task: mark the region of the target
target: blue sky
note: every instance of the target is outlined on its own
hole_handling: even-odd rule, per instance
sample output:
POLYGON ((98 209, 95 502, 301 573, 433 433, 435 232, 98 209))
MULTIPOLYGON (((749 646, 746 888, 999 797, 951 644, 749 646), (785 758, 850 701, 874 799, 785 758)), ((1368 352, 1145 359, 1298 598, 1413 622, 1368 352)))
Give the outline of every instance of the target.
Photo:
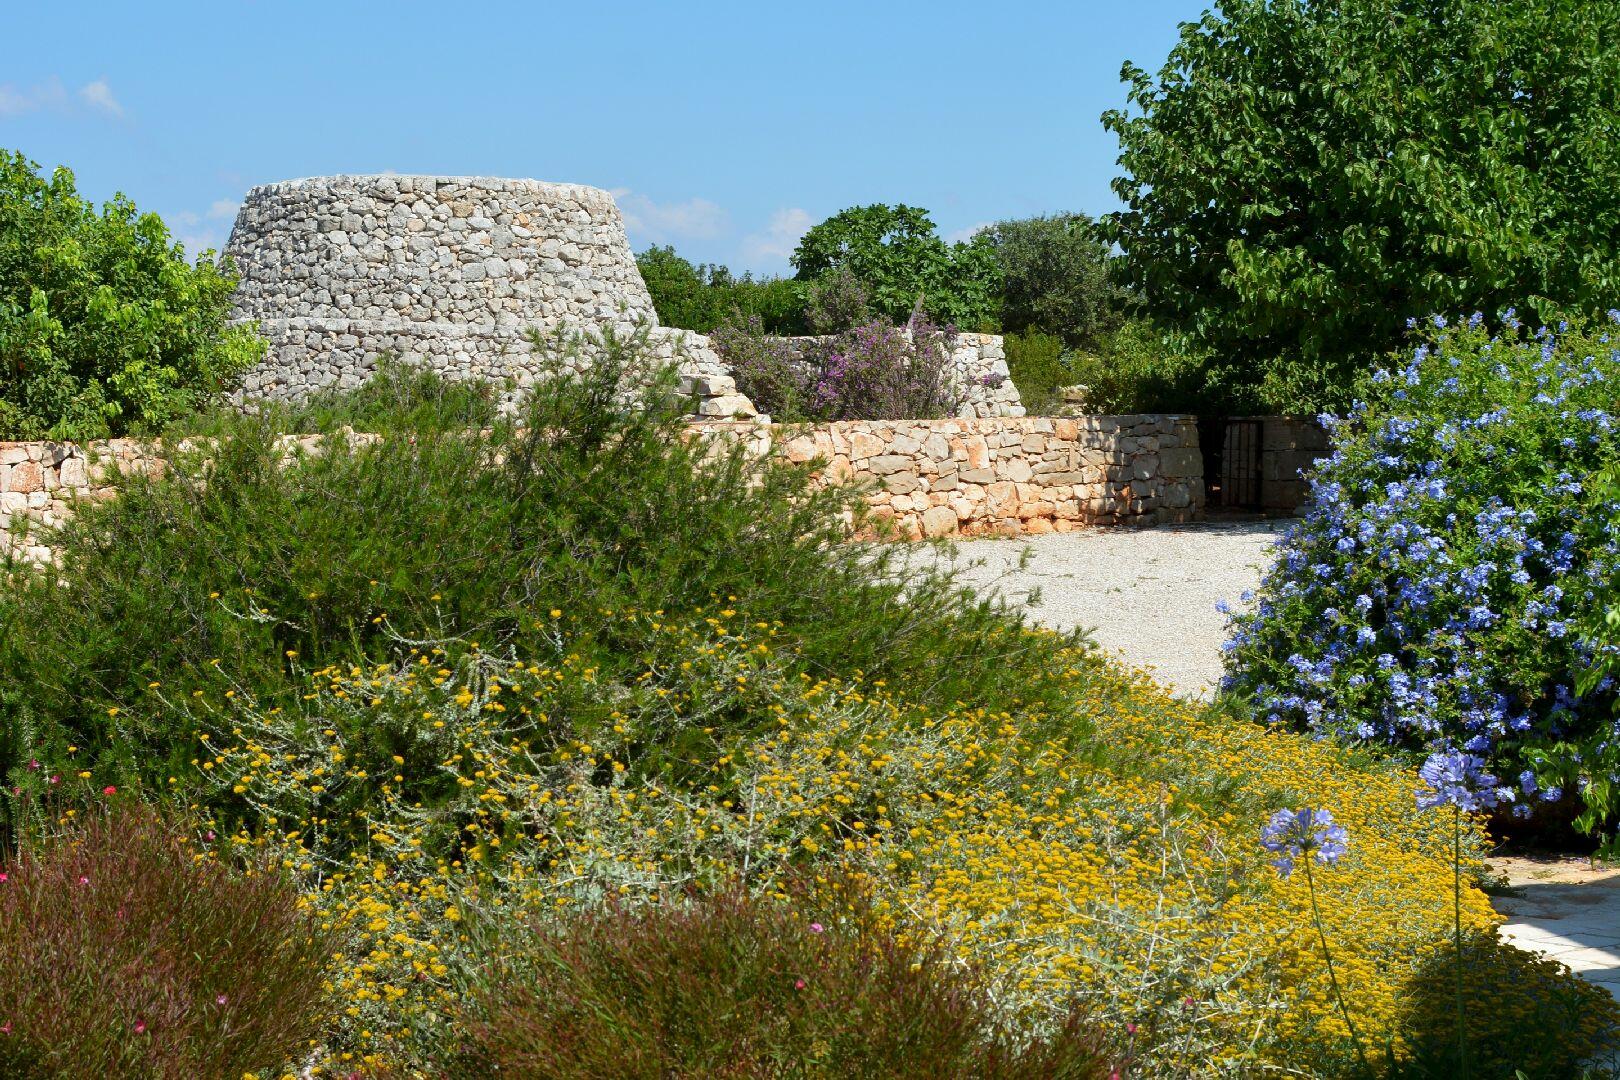
POLYGON ((688 257, 758 272, 781 272, 802 229, 847 206, 882 201, 926 206, 947 237, 1002 218, 1065 210, 1103 212, 1117 205, 1108 187, 1118 148, 1098 117, 1124 101, 1118 71, 1126 58, 1156 70, 1176 38, 1178 22, 1199 17, 1207 0, 1137 0, 1133 2, 867 3, 437 2, 155 2, 146 4, 14 3, 7 12, 0 48, 0 143, 43 164, 73 167, 83 193, 100 200, 120 191, 164 216, 190 249, 223 245, 241 195, 255 183, 337 172, 483 174, 593 184, 616 192, 636 248, 668 242, 688 257))

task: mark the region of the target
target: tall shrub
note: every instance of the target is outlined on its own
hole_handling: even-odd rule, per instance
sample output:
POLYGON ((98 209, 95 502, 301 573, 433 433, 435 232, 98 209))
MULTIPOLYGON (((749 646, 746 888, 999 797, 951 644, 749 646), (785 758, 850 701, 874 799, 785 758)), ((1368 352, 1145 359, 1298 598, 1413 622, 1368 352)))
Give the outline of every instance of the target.
POLYGON ((734 314, 744 319, 757 318, 773 333, 802 333, 805 328, 805 298, 800 284, 786 278, 755 278, 748 274, 737 277, 726 266, 710 264, 696 265, 679 256, 671 246, 654 246, 636 255, 637 266, 653 301, 660 324, 706 333, 712 332, 734 314))
MULTIPOLYGON (((296 691, 289 652, 305 665, 398 656, 401 636, 461 636, 484 644, 552 648, 555 607, 581 619, 577 648, 610 664, 638 655, 642 640, 621 615, 628 610, 689 613, 745 594, 758 619, 780 622, 806 673, 861 669, 877 677, 998 708, 1039 696, 1041 680, 1028 675, 1039 647, 1011 632, 1018 620, 955 590, 943 573, 898 573, 899 553, 848 542, 844 516, 858 501, 851 491, 813 487, 807 472, 774 458, 758 461, 746 444, 694 437, 668 371, 644 385, 650 362, 644 342, 610 336, 601 342, 542 342, 560 370, 537 388, 521 417, 469 429, 462 396, 402 389, 398 415, 385 416, 389 393, 373 393, 365 413, 387 437, 365 444, 333 436, 315 453, 290 455, 281 433, 308 425, 273 408, 253 417, 221 416, 214 443, 169 446, 162 476, 116 476, 117 498, 84 506, 55 537, 60 562, 47 571, 13 566, 0 598, 0 806, 39 781, 25 766, 31 758, 66 760, 69 745, 111 782, 138 776, 162 782, 194 755, 165 700, 215 684, 216 661, 228 665, 237 690, 271 702, 296 691)), ((337 425, 346 411, 329 405, 320 414, 337 425)))
POLYGON ((1493 333, 1478 315, 1455 327, 1442 318, 1406 363, 1375 378, 1370 399, 1335 429, 1333 454, 1313 472, 1311 507, 1283 541, 1278 560, 1264 579, 1255 609, 1236 618, 1228 655, 1228 681, 1267 721, 1414 754, 1446 748, 1476 755, 1519 790, 1521 802, 1579 793, 1591 827, 1614 814, 1611 786, 1620 770, 1612 714, 1618 686, 1613 675, 1584 681, 1599 652, 1579 631, 1597 617, 1620 569, 1620 501, 1593 477, 1620 459, 1613 387, 1620 378, 1620 311, 1608 325, 1526 329, 1510 313, 1501 333, 1493 333))
POLYGON ((48 179, 23 155, 0 151, 0 439, 70 438, 88 439, 156 428, 201 406, 208 396, 262 356, 264 343, 249 329, 224 325, 236 280, 228 265, 217 265, 205 253, 190 265, 156 214, 142 214, 120 194, 98 212, 77 194, 72 173, 59 167, 48 179))
POLYGON ((941 328, 919 316, 902 326, 881 317, 837 333, 808 338, 787 339, 766 335, 757 319, 729 322, 711 337, 714 345, 733 371, 741 391, 775 419, 788 422, 863 419, 917 419, 947 416, 955 409, 961 389, 954 384, 950 358, 957 336, 948 328, 941 328))

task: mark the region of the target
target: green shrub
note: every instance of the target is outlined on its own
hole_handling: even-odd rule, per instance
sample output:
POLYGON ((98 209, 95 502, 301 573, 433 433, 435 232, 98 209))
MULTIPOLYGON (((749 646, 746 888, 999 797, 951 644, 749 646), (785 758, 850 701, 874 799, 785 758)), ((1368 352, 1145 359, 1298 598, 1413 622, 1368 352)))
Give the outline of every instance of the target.
POLYGON ((937 321, 975 332, 997 327, 1001 271, 993 245, 982 233, 966 243, 947 245, 924 209, 902 205, 875 204, 847 209, 809 229, 801 239, 792 259, 799 281, 812 282, 833 271, 848 271, 870 290, 874 311, 897 322, 907 320, 919 305, 937 321))
POLYGON ((462 1075, 591 1078, 901 1076, 1000 1080, 1105 1077, 1109 1071, 1083 1019, 1075 1014, 1051 1038, 1030 1040, 1006 1025, 991 998, 942 949, 913 946, 874 926, 869 910, 813 917, 818 908, 730 892, 689 903, 590 910, 554 923, 540 923, 488 977, 475 999, 462 1075))
POLYGON ((1226 375, 1203 356, 1189 350, 1184 342, 1139 320, 1130 320, 1104 339, 1097 351, 1066 348, 1059 337, 1042 333, 1006 336, 1008 368, 1027 410, 1033 414, 1067 408, 1054 393, 1060 387, 1075 385, 1086 387, 1083 410, 1092 414, 1180 413, 1203 415, 1230 413, 1241 400, 1221 381, 1226 375))
POLYGON ((0 952, 6 957, 6 977, 0 981, 0 1071, 7 1076, 38 1078, 240 1077, 246 1072, 280 1070, 307 1052, 329 1017, 322 973, 335 942, 304 909, 298 889, 263 865, 239 872, 205 859, 143 807, 120 804, 93 809, 10 862, 0 862, 0 952))
POLYGON ((218 267, 205 255, 190 266, 156 214, 141 214, 120 194, 98 213, 77 194, 72 173, 61 167, 47 180, 23 155, 0 151, 0 439, 87 439, 153 430, 201 406, 210 394, 262 357, 264 344, 251 330, 224 326, 236 281, 228 265, 218 267))
POLYGON ((1131 304, 1131 295, 1111 280, 1109 247, 1091 219, 1077 213, 998 222, 986 232, 1002 271, 1001 322, 1007 333, 1056 335, 1071 348, 1095 350, 1123 324, 1131 304))
POLYGON ((768 331, 775 334, 799 334, 805 332, 805 300, 801 284, 782 278, 755 279, 748 273, 739 278, 723 265, 695 265, 678 255, 672 247, 651 247, 637 255, 637 265, 654 303, 660 324, 708 334, 734 315, 743 319, 757 317, 768 331))
POLYGON ((1443 318, 1406 362, 1374 379, 1368 402, 1335 430, 1334 453, 1312 472, 1312 507, 1286 539, 1259 592, 1257 609, 1236 619, 1228 660, 1229 682, 1268 721, 1415 755, 1450 749, 1478 756, 1528 803, 1580 792, 1588 828, 1614 818, 1620 766, 1613 730, 1617 685, 1612 673, 1579 683, 1602 648, 1583 639, 1581 629, 1600 618, 1620 565, 1620 523, 1611 494, 1594 476, 1620 461, 1613 388, 1620 373, 1612 326, 1526 330, 1508 313, 1506 328, 1494 334, 1478 316, 1451 328, 1443 318))
MULTIPOLYGON (((220 418, 210 430, 218 442, 170 446, 164 475, 117 477, 117 498, 84 507, 56 537, 60 564, 45 572, 15 566, 0 599, 0 748, 4 772, 25 788, 35 780, 22 766, 29 757, 63 759, 70 744, 119 781, 139 775, 159 782, 193 756, 179 723, 160 702, 211 683, 216 661, 226 665, 241 692, 274 702, 290 691, 289 651, 305 665, 398 655, 397 635, 459 636, 492 647, 549 641, 554 605, 582 618, 577 648, 609 665, 639 655, 641 643, 615 615, 627 609, 692 612, 745 594, 758 619, 780 622, 810 675, 861 670, 949 702, 959 698, 999 709, 1043 695, 1036 647, 1009 633, 1016 618, 959 594, 942 574, 897 572, 902 553, 847 540, 841 516, 859 501, 849 490, 812 490, 808 472, 775 459, 760 464, 742 444, 693 437, 667 372, 632 401, 622 391, 647 368, 639 342, 611 336, 596 345, 584 373, 544 380, 520 417, 474 432, 459 394, 373 389, 361 398, 415 402, 392 419, 368 405, 362 412, 390 436, 368 445, 330 437, 319 452, 288 458, 286 411, 220 418)), ((587 345, 544 342, 561 365, 587 345)), ((328 423, 355 414, 328 409, 328 423)))
POLYGON ((1055 391, 1077 382, 1075 369, 1071 365, 1073 357, 1065 348, 1062 339, 1054 335, 1036 331, 1028 333, 1008 333, 1004 339, 1005 354, 1010 376, 1018 390, 1023 405, 1030 415, 1045 415, 1063 407, 1055 391))

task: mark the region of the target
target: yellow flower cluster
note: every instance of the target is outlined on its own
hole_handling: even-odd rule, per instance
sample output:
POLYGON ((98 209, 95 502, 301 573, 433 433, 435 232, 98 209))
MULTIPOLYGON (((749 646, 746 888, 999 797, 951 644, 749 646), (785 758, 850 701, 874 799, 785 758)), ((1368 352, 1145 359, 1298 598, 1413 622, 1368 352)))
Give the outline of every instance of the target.
MULTIPOLYGON (((316 671, 297 715, 240 704, 205 742, 200 775, 244 809, 236 842, 275 849, 331 923, 351 933, 331 983, 346 1005, 330 1031, 331 1068, 383 1062, 407 1073, 429 1059, 451 1025, 459 988, 497 957, 515 921, 615 896, 644 900, 741 876, 761 890, 832 867, 858 879, 902 934, 940 935, 991 979, 999 1000, 1038 1026, 1077 999, 1141 1068, 1245 1074, 1269 1066, 1330 1070, 1348 1060, 1348 1033, 1328 985, 1303 874, 1280 879, 1257 844, 1259 826, 1276 808, 1325 807, 1350 831, 1349 855, 1314 875, 1328 939, 1357 1030, 1383 1053, 1406 1054, 1415 990, 1445 956, 1453 924, 1453 819, 1416 810, 1412 772, 1199 710, 1092 655, 1033 636, 1072 687, 1070 715, 922 709, 861 678, 813 680, 779 659, 777 630, 726 609, 705 620, 667 623, 660 613, 627 613, 653 642, 640 669, 607 675, 586 656, 564 650, 548 664, 500 661, 473 650, 423 649, 399 667, 316 671)), ((1464 883, 1461 916, 1467 930, 1488 932, 1495 923, 1482 892, 1464 883)), ((1469 875, 1481 841, 1475 824, 1464 822, 1469 875)), ((1503 987, 1502 1009, 1534 1008, 1503 987)), ((1613 1013, 1594 1006, 1592 1032, 1613 1013)))

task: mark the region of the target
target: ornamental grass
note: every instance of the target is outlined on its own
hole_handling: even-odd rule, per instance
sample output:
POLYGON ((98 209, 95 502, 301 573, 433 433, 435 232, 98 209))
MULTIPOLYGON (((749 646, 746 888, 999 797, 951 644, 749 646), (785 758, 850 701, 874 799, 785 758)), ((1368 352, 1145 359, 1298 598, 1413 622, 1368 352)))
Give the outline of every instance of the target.
POLYGON ((988 1080, 1104 1080, 1111 1071, 1083 1014, 1073 1010, 1049 1037, 1029 1039, 1016 1028, 946 949, 908 945, 875 924, 865 905, 835 905, 825 924, 813 918, 816 907, 796 888, 792 901, 729 887, 705 897, 656 905, 592 907, 529 925, 470 997, 464 1051, 454 1070, 460 1075, 662 1080, 667 1077, 974 1077, 988 1080))
POLYGON ((274 1070, 311 1052, 330 1012, 322 971, 337 942, 313 921, 301 892, 277 872, 253 863, 235 869, 221 859, 206 859, 141 805, 118 801, 71 815, 15 860, 0 860, 0 1076, 34 1078, 151 1078, 240 1077, 255 1070, 274 1070))

